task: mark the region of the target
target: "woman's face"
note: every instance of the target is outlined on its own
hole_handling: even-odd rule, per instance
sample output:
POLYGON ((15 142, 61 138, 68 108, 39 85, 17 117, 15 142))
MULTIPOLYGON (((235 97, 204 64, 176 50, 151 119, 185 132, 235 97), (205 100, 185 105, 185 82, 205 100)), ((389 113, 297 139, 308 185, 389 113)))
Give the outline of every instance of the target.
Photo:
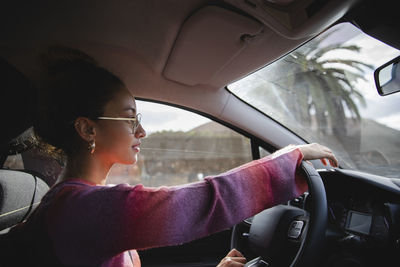
MULTIPOLYGON (((134 133, 131 122, 120 120, 98 120, 95 139, 96 145, 96 154, 106 164, 122 163, 123 164, 134 164, 137 160, 137 156, 140 151, 140 139, 145 137, 146 133, 140 123, 134 133)), ((103 115, 104 117, 125 118, 135 118, 137 111, 135 99, 127 89, 124 89, 115 95, 113 99, 106 104, 103 115)))

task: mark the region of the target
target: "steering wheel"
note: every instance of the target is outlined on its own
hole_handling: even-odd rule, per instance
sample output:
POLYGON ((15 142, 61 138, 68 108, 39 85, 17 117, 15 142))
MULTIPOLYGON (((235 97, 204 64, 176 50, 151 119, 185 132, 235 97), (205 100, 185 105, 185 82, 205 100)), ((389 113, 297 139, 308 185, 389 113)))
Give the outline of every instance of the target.
POLYGON ((246 263, 245 267, 273 266, 315 266, 323 254, 322 251, 325 241, 325 235, 327 224, 327 202, 325 188, 321 178, 317 171, 310 164, 303 161, 300 167, 304 174, 308 184, 307 208, 305 209, 289 205, 278 205, 263 211, 251 218, 251 222, 247 221, 243 222, 251 226, 248 233, 240 223, 233 228, 231 239, 231 248, 236 248, 240 251, 248 251, 257 257, 246 263))

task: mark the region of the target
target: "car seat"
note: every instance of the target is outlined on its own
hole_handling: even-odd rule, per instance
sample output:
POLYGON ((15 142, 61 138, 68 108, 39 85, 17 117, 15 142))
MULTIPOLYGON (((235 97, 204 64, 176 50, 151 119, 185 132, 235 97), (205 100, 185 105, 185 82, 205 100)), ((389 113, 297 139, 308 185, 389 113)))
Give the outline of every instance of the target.
MULTIPOLYGON (((25 76, 5 60, 0 57, 0 86, 2 94, 0 106, 0 113, 2 117, 2 129, 0 132, 0 166, 2 166, 8 155, 16 151, 15 147, 19 145, 11 141, 32 126, 32 112, 35 106, 35 101, 32 101, 36 93, 33 86, 25 76)), ((25 220, 28 216, 40 202, 41 199, 50 188, 37 173, 23 170, 18 170, 0 169, 0 237, 6 233, 9 228, 25 220)))
POLYGON ((20 171, 0 169, 0 231, 7 232, 5 230, 23 221, 40 202, 45 193, 49 190, 49 186, 41 179, 36 175, 20 171))

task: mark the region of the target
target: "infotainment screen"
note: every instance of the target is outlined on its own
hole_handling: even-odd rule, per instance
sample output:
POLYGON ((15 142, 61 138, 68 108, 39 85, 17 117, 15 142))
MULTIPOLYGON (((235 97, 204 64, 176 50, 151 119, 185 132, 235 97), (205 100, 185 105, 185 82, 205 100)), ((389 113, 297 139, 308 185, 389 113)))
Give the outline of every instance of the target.
POLYGON ((354 211, 349 211, 348 214, 346 226, 346 229, 349 230, 359 233, 368 235, 369 233, 370 235, 370 231, 372 220, 372 215, 370 214, 362 213, 354 211))

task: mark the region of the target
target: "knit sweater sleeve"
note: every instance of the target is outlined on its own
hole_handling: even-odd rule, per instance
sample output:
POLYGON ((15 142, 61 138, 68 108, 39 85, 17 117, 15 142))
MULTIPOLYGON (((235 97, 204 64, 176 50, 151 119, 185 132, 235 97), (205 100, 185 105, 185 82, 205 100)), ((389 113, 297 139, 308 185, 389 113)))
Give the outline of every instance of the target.
POLYGON ((73 259, 89 263, 100 261, 129 249, 139 249, 180 244, 226 229, 251 216, 271 206, 282 203, 299 195, 307 189, 307 184, 297 171, 303 156, 298 148, 279 155, 275 155, 251 162, 219 175, 205 178, 204 181, 181 186, 152 188, 147 188, 141 185, 131 186, 124 184, 111 187, 82 185, 78 186, 64 186, 57 195, 48 214, 49 234, 55 243, 55 251, 62 260, 70 261, 73 259))

